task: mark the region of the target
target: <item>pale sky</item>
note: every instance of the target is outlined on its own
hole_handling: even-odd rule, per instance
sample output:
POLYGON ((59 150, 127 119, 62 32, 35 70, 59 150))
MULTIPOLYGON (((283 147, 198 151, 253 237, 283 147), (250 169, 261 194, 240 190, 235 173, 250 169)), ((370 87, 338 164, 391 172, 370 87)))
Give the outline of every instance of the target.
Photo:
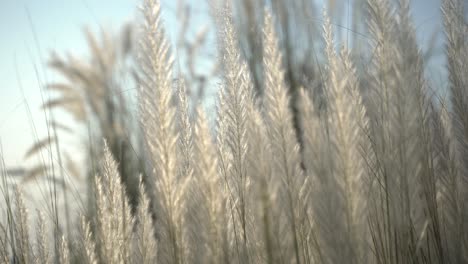
MULTIPOLYGON (((24 165, 23 157, 25 152, 36 138, 31 125, 33 120, 41 139, 46 133, 43 114, 38 111, 41 101, 40 84, 53 80, 55 75, 43 65, 51 51, 55 50, 61 55, 70 50, 75 54, 86 54, 87 48, 82 29, 86 24, 96 33, 100 26, 116 32, 124 22, 132 21, 138 15, 137 6, 141 1, 135 0, 0 0, 0 141, 3 151, 5 163, 11 167, 24 165), (33 113, 32 120, 28 117, 28 112, 21 93, 20 84, 23 89, 27 104, 33 113), (38 68, 39 78, 36 77, 35 66, 38 68), (37 42, 33 33, 37 34, 37 42)), ((419 40, 428 40, 435 28, 440 27, 439 0, 413 0, 413 10, 419 40)), ((174 39, 176 22, 175 12, 176 0, 163 0, 163 18, 170 34, 174 39)), ((196 24, 202 26, 204 20, 208 20, 208 15, 201 14, 205 9, 202 3, 206 0, 192 0, 191 3, 199 12, 196 24)), ((439 57, 438 62, 442 64, 443 60, 439 57)), ((443 76, 436 72, 433 76, 443 76)), ((64 144, 72 144, 72 140, 64 144)))
MULTIPOLYGON (((42 102, 40 85, 49 82, 57 77, 53 72, 45 67, 45 63, 54 49, 60 56, 70 52, 76 55, 87 55, 88 50, 83 32, 85 26, 89 27, 94 33, 99 33, 100 27, 117 33, 125 22, 133 21, 139 13, 137 8, 141 1, 135 0, 0 0, 0 140, 3 150, 5 163, 10 167, 20 166, 24 164, 23 156, 33 142, 46 136, 45 120, 44 115, 39 109, 42 102), (23 98, 20 87, 23 89, 27 104, 32 113, 32 122, 28 114, 27 107, 23 98), (39 78, 36 74, 35 67, 37 67, 39 78), (37 130, 37 138, 33 130, 37 130), (38 37, 36 42, 34 34, 38 37)), ((174 28, 176 23, 175 19, 176 1, 162 0, 164 24, 170 29, 174 28)), ((171 38, 175 38, 175 30, 169 31, 171 38)), ((74 144, 77 140, 70 140, 62 144, 74 144)))

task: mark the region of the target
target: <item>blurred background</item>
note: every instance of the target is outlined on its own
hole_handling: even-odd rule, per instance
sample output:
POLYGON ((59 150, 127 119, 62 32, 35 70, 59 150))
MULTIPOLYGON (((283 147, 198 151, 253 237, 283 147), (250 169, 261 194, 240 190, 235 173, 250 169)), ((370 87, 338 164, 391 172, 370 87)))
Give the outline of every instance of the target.
MULTIPOLYGON (((23 174, 25 169, 41 162, 41 157, 26 154, 33 145, 48 137, 47 123, 58 120, 74 133, 60 133, 60 149, 69 153, 76 162, 83 162, 86 156, 86 149, 82 147, 88 136, 87 128, 77 124, 72 116, 64 111, 55 111, 52 117, 44 113, 41 106, 55 96, 45 88, 49 84, 64 80, 63 75, 52 69, 49 64, 54 53, 65 58, 70 54, 77 58, 88 58, 92 52, 85 32, 92 33, 99 42, 103 31, 113 36, 123 35, 127 25, 138 23, 139 14, 137 7, 140 3, 135 0, 96 1, 92 0, 51 0, 47 1, 33 0, 0 0, 0 139, 1 155, 10 174, 23 174)), ((185 46, 185 42, 194 44, 202 33, 204 40, 201 54, 195 62, 191 61, 199 70, 201 76, 207 76, 213 67, 216 54, 214 31, 216 30, 211 17, 209 3, 214 1, 194 0, 179 1, 173 0, 162 0, 162 13, 168 33, 174 47, 185 46), (186 35, 181 42, 181 34, 186 35)), ((439 0, 412 0, 412 8, 417 34, 423 50, 428 52, 427 60, 430 62, 427 71, 430 80, 444 87, 445 74, 443 70, 443 38, 439 0)), ((353 0, 332 0, 328 1, 312 1, 315 10, 309 10, 312 16, 305 27, 321 29, 321 15, 324 5, 335 10, 332 22, 345 36, 353 35, 356 39, 365 38, 367 34, 351 24, 365 23, 362 15, 354 15, 354 21, 350 18, 354 6, 364 5, 365 1, 353 0)), ((134 97, 135 83, 123 81, 121 93, 126 97, 134 97)), ((238 12, 250 12, 248 8, 255 9, 256 4, 245 4, 249 1, 237 1, 247 9, 238 8, 238 12)), ((248 39, 243 46, 248 58, 248 49, 255 51, 248 39)), ((203 99, 208 101, 212 100, 214 93, 207 92, 203 99)), ((185 49, 185 55, 181 54, 182 60, 189 58, 189 49, 185 49)), ((207 82, 208 90, 215 90, 217 85, 207 82)), ((238 20, 239 30, 246 26, 244 22, 238 20)), ((279 5, 288 1, 270 1, 279 5)), ((290 15, 296 11, 292 9, 290 15)), ((177 47, 176 52, 181 52, 177 47)))

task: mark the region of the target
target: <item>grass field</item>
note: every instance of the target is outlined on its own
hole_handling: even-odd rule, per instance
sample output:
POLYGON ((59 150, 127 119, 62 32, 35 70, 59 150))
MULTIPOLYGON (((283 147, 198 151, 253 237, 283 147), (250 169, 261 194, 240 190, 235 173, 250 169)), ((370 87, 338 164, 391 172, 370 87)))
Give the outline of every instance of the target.
POLYGON ((426 63, 417 40, 408 0, 368 0, 362 16, 365 20, 366 42, 359 46, 345 38, 338 42, 336 30, 325 10, 319 35, 323 44, 316 49, 317 65, 303 83, 292 65, 283 25, 276 8, 287 2, 277 1, 262 8, 259 34, 243 40, 235 21, 236 6, 225 4, 211 6, 215 23, 219 65, 210 76, 200 76, 193 67, 201 66, 192 60, 205 40, 204 31, 197 34, 182 61, 166 36, 158 0, 144 0, 141 7, 141 26, 124 30, 117 44, 104 34, 101 43, 89 32, 87 36, 93 58, 88 65, 72 58, 52 57, 49 66, 65 77, 65 83, 52 83, 47 87, 58 96, 44 104, 44 111, 65 111, 88 130, 85 148, 86 164, 76 168, 72 154, 61 155, 58 134, 67 128, 52 118, 48 121, 49 135, 44 141, 37 142, 25 156, 38 155, 44 150, 56 159, 50 164, 40 164, 26 172, 26 180, 42 178, 35 186, 44 197, 34 202, 48 204, 46 211, 33 210, 26 203, 31 192, 12 182, 3 164, 1 182, 0 263, 372 263, 468 263, 468 44, 468 26, 462 0, 443 0, 447 87, 436 87, 425 76, 426 63), (218 89, 214 113, 208 110, 202 100, 209 77, 218 89), (133 88, 137 91, 133 97, 124 97, 122 91, 133 88), (245 55, 245 43, 260 54, 245 55), (436 92, 445 89, 448 97, 436 92))

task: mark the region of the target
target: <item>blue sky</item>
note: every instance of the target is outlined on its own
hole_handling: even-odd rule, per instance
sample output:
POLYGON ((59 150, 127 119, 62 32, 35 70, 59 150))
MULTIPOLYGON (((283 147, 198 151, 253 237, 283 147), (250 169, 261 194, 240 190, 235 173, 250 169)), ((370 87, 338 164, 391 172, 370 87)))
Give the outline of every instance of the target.
MULTIPOLYGON (((79 55, 87 55, 87 47, 83 32, 85 25, 97 33, 101 27, 117 32, 122 24, 134 20, 138 14, 137 6, 140 1, 130 0, 64 0, 0 0, 0 137, 5 161, 8 166, 19 166, 23 164, 23 157, 26 150, 37 139, 33 130, 37 130, 37 137, 42 139, 46 134, 44 114, 38 111, 42 101, 40 89, 40 85, 55 78, 53 72, 47 70, 44 63, 54 50, 61 54, 68 52, 79 55), (32 118, 29 117, 26 105, 20 87, 23 89, 27 104, 32 112, 32 118), (38 39, 36 43, 34 33, 38 39), (40 74, 36 74, 35 67, 40 74)), ((176 4, 166 0, 163 4, 165 8, 164 17, 166 21, 175 24, 173 11, 176 4)), ((71 144, 75 142, 64 142, 71 144)))
MULTIPOLYGON (((137 6, 141 1, 134 0, 0 0, 0 140, 3 150, 5 162, 9 166, 18 166, 24 163, 23 156, 27 148, 34 142, 35 138, 25 103, 19 86, 23 88, 27 104, 33 113, 32 119, 36 127, 40 138, 45 135, 45 125, 43 114, 38 111, 41 101, 40 84, 54 79, 53 74, 44 67, 44 63, 52 50, 57 50, 59 54, 64 54, 67 50, 77 54, 86 54, 87 48, 82 29, 86 25, 96 32, 101 27, 116 31, 125 22, 133 20, 138 14, 137 6), (39 73, 39 79, 35 72, 35 65, 39 73), (36 43, 33 31, 37 37, 36 43)), ((427 40, 435 28, 440 27, 439 0, 414 0, 413 5, 419 40, 427 40)), ((175 36, 176 20, 174 12, 177 0, 163 0, 163 16, 170 35, 175 36)), ((204 24, 203 20, 208 20, 208 16, 203 14, 204 0, 192 0, 192 4, 198 11, 195 26, 204 24)))
POLYGON ((70 50, 79 54, 86 52, 86 47, 82 32, 83 25, 87 24, 96 29, 99 25, 116 27, 125 21, 131 20, 135 14, 135 3, 131 0, 123 0, 110 1, 75 0, 71 1, 51 0, 46 1, 36 0, 0 0, 0 59, 0 137, 5 161, 8 166, 17 166, 23 164, 23 156, 26 150, 34 141, 34 135, 20 88, 21 84, 37 130, 40 138, 45 135, 44 115, 37 110, 42 102, 39 83, 43 83, 51 78, 51 73, 46 71, 43 63, 52 50, 64 51, 70 50), (37 77, 35 71, 35 64, 39 72, 39 80, 37 77), (38 41, 36 43, 33 33, 34 29, 38 41))

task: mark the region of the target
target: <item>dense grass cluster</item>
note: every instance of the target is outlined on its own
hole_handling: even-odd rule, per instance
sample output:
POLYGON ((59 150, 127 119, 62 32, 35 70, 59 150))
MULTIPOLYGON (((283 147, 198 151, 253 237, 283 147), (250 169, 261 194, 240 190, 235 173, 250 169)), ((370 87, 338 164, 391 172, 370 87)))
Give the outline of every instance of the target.
POLYGON ((171 49, 160 19, 160 6, 157 0, 145 0, 142 9, 144 20, 138 53, 140 71, 138 99, 140 123, 143 131, 144 173, 132 176, 140 183, 130 196, 112 147, 105 146, 98 176, 92 177, 91 210, 80 213, 80 225, 68 233, 63 231, 58 219, 49 222, 41 213, 36 227, 30 227, 20 187, 14 196, 4 180, 1 191, 8 207, 1 208, 8 221, 0 225, 0 263, 364 263, 468 263, 468 64, 467 25, 461 0, 444 0, 442 8, 444 16, 449 99, 444 100, 434 95, 424 75, 425 64, 417 42, 407 0, 400 0, 396 8, 387 0, 368 0, 368 26, 371 51, 370 62, 358 72, 351 46, 335 44, 332 26, 326 14, 323 30, 325 64, 320 75, 321 93, 314 93, 311 86, 292 91, 288 88, 274 20, 266 7, 263 30, 263 89, 261 94, 255 89, 247 64, 241 55, 229 6, 216 16, 220 26, 218 37, 223 72, 217 104, 216 122, 214 130, 201 103, 191 114, 184 81, 174 82, 171 49))

